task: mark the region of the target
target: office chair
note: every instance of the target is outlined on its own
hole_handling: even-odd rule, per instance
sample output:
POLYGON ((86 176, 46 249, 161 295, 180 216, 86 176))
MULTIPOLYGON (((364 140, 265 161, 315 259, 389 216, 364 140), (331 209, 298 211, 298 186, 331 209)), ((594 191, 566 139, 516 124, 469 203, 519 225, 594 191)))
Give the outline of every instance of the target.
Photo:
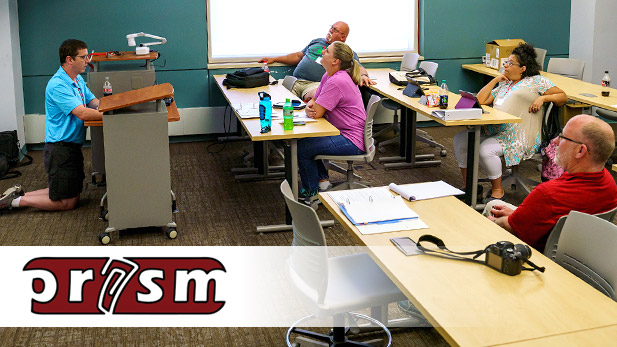
MULTIPOLYGON (((522 118, 521 128, 532 133, 541 133, 542 125, 547 115, 544 106, 535 114, 529 112, 529 105, 539 96, 535 93, 531 92, 526 88, 522 88, 514 91, 510 95, 500 106, 494 106, 494 108, 522 118)), ((502 184, 504 187, 511 186, 511 189, 523 190, 528 195, 531 190, 530 186, 536 186, 540 183, 519 175, 518 169, 518 165, 513 165, 505 172, 502 178, 502 184)), ((487 182, 486 178, 479 181, 487 182)), ((536 140, 535 138, 528 140, 530 141, 536 140)), ((489 189, 488 194, 491 194, 489 189)))
MULTIPOLYGON (((416 140, 423 142, 427 144, 431 147, 440 147, 440 154, 443 158, 447 155, 447 151, 444 145, 438 143, 425 131, 418 128, 416 130, 416 140)), ((423 69, 430 75, 435 78, 437 69, 438 67, 438 63, 425 61, 421 61, 419 67, 423 69)), ((385 151, 384 146, 392 143, 396 143, 400 142, 400 135, 394 138, 386 141, 380 142, 378 146, 381 153, 385 151)), ((391 109, 395 109, 395 120, 398 119, 396 111, 401 108, 400 104, 394 102, 389 100, 387 104, 386 108, 391 109)), ((376 135, 376 136, 380 135, 381 131, 376 135)), ((400 125, 399 130, 400 132, 400 125)))
MULTIPOLYGON (((381 105, 390 110, 394 111, 393 123, 379 130, 378 132, 374 134, 374 137, 379 137, 387 132, 392 130, 395 134, 400 133, 400 127, 398 111, 401 109, 401 105, 387 98, 383 98, 381 105)), ((411 71, 416 69, 417 64, 419 57, 419 53, 405 53, 401 62, 400 71, 411 71)), ((378 149, 383 152, 386 145, 393 143, 397 143, 401 140, 399 136, 395 136, 394 138, 383 141, 378 144, 378 149)))
POLYGON ((544 64, 545 58, 547 51, 546 49, 538 48, 534 48, 535 51, 537 55, 536 61, 537 61, 540 67, 540 70, 544 71, 544 64))
POLYGON ((288 262, 290 278, 297 288, 300 298, 309 305, 312 315, 301 319, 289 328, 286 335, 287 346, 292 346, 290 340, 292 333, 309 337, 314 340, 307 340, 303 337, 296 338, 305 342, 317 340, 325 342, 319 346, 328 345, 344 346, 351 345, 362 345, 346 339, 345 318, 350 315, 367 320, 384 331, 388 337, 388 345, 392 344, 389 330, 380 320, 387 320, 387 310, 382 310, 390 303, 405 299, 404 295, 370 257, 367 253, 362 253, 328 258, 325 236, 316 212, 311 208, 295 200, 288 183, 285 179, 280 188, 293 219, 293 234, 292 253, 288 262), (312 318, 322 319, 333 315, 334 326, 331 335, 319 334, 314 332, 296 328, 296 326, 312 318), (379 316, 375 318, 350 312, 350 311, 363 309, 372 307, 373 316, 379 316), (381 313, 385 313, 385 317, 381 317, 381 313))
POLYGON ((580 80, 582 80, 584 69, 584 61, 578 59, 568 58, 550 58, 548 63, 547 72, 556 74, 580 80))
MULTIPOLYGON (((563 227, 568 217, 569 216, 565 215, 560 217, 550 233, 547 240, 544 251, 544 255, 550 259, 556 261, 558 246, 563 227)), ((617 214, 617 207, 606 212, 600 213, 593 215, 604 220, 611 222, 617 214)))
MULTIPOLYGON (((599 108, 596 108, 596 114, 602 118, 604 118, 611 121, 617 121, 617 112, 599 108)), ((611 164, 613 163, 612 159, 608 159, 611 164)), ((616 150, 617 152, 617 146, 615 150, 613 153, 614 154, 616 150)), ((617 141, 616 139, 616 143, 617 145, 617 141)))
POLYGON ((370 186, 370 183, 365 181, 356 181, 357 175, 355 175, 353 166, 354 162, 361 162, 370 163, 373 159, 375 155, 375 151, 374 140, 372 131, 373 123, 373 119, 381 99, 378 95, 372 95, 367 106, 367 114, 364 131, 365 154, 336 156, 337 155, 319 155, 315 157, 315 160, 324 160, 329 161, 326 168, 335 170, 346 174, 346 181, 333 187, 332 190, 345 189, 364 188, 370 186), (332 161, 347 161, 347 169, 345 170, 341 167, 331 162, 332 161))
POLYGON ((282 83, 283 86, 290 91, 292 91, 294 85, 297 80, 297 78, 291 75, 286 75, 282 83))
POLYGON ((563 227, 560 237, 555 261, 560 265, 612 299, 617 301, 616 289, 617 283, 617 251, 617 225, 595 216, 575 211, 571 211, 563 227))
POLYGON ((434 62, 426 61, 421 61, 418 67, 424 69, 428 74, 435 78, 436 78, 436 72, 438 68, 438 63, 434 62))

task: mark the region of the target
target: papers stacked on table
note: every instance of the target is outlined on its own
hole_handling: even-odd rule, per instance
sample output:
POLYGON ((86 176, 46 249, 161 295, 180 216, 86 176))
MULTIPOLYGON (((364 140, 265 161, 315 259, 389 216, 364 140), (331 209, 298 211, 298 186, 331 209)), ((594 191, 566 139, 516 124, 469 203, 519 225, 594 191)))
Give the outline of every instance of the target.
POLYGON ((416 200, 422 200, 435 198, 456 195, 464 194, 464 192, 442 181, 436 181, 434 182, 429 182, 406 185, 396 185, 394 182, 389 185, 390 190, 394 191, 407 200, 413 201, 416 200))
POLYGON ((428 226, 418 218, 418 214, 409 208, 405 203, 400 196, 393 196, 386 187, 380 187, 378 188, 371 188, 333 192, 327 193, 339 207, 345 216, 364 234, 368 234, 404 230, 428 228, 428 226))

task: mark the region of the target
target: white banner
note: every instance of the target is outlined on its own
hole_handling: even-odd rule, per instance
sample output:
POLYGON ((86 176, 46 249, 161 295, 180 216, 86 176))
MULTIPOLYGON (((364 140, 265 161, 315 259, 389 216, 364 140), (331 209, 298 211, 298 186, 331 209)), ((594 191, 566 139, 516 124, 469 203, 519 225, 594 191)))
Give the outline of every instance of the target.
MULTIPOLYGON (((327 255, 353 254, 363 250, 358 247, 192 247, 0 247, 0 275, 2 279, 0 287, 0 326, 7 327, 215 327, 287 327, 303 317, 312 314, 311 306, 317 298, 318 291, 304 283, 318 283, 326 280, 327 272, 321 273, 324 277, 307 280, 297 269, 306 269, 306 254, 318 261, 311 265, 327 269, 327 255), (290 256, 295 251, 294 262, 294 270, 289 270, 290 256)), ((331 320, 311 320, 306 326, 331 326, 331 320)))

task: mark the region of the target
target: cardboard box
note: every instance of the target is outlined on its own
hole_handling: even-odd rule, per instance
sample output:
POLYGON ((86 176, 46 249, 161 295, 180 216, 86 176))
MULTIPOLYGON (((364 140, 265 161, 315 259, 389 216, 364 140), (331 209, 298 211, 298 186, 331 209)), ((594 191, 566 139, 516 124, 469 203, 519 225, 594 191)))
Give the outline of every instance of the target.
POLYGON ((522 43, 525 43, 525 41, 521 39, 501 39, 497 40, 494 40, 486 44, 486 66, 494 69, 499 70, 502 65, 504 61, 508 59, 514 49, 522 43))

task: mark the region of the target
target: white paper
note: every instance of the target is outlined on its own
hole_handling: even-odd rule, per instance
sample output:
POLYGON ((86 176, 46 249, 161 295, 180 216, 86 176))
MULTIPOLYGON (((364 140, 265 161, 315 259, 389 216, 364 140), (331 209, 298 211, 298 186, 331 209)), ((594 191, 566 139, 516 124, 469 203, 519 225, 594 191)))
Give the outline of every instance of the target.
POLYGON ((340 206, 346 210, 348 216, 354 224, 360 224, 375 223, 403 219, 418 218, 417 214, 407 206, 400 196, 394 196, 384 187, 343 191, 329 193, 330 197, 340 206))
POLYGON ((450 185, 443 181, 436 181, 434 182, 428 182, 409 185, 396 185, 394 182, 389 185, 390 190, 394 191, 407 200, 422 200, 441 197, 464 194, 464 192, 450 185))
POLYGON ((371 199, 374 201, 380 201, 389 199, 393 199, 394 197, 386 187, 376 187, 374 188, 369 188, 349 190, 330 192, 328 194, 330 197, 336 204, 340 205, 346 202, 348 203, 352 201, 368 201, 371 199))

